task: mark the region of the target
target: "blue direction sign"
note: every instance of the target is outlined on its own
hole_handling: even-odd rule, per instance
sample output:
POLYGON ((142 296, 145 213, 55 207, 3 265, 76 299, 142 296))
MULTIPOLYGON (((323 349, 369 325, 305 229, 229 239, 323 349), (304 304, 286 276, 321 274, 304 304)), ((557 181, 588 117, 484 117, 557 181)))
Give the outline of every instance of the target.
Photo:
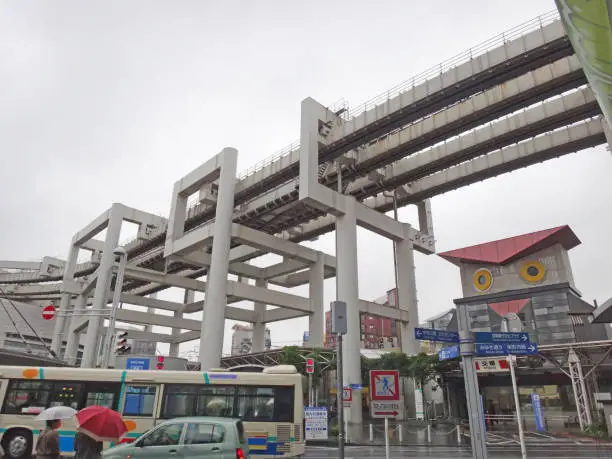
POLYGON ((438 353, 438 357, 440 361, 451 359, 453 359, 459 357, 460 352, 459 351, 459 345, 455 345, 441 349, 438 353))
POLYGON ((415 328, 414 330, 415 338, 418 340, 433 341, 437 342, 458 343, 459 341, 459 334, 456 332, 435 329, 419 328, 415 328))
POLYGON ((529 337, 528 333, 520 332, 474 332, 474 339, 476 343, 529 343, 529 337))
POLYGON ((537 344, 528 342, 529 343, 477 343, 475 346, 475 350, 478 355, 485 356, 514 355, 536 355, 538 352, 538 348, 537 344))

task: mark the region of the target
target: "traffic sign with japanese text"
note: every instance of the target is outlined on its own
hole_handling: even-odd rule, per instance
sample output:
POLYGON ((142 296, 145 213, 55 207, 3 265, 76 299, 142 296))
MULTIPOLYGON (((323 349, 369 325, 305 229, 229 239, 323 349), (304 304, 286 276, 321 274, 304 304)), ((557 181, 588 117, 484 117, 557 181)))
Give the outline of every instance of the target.
POLYGON ((529 337, 528 333, 522 332, 474 332, 474 341, 477 343, 529 343, 529 337))
POLYGON ((326 407, 304 407, 305 413, 305 440, 328 440, 328 413, 326 407))
POLYGON ((459 357, 460 354, 459 345, 454 345, 444 348, 442 348, 438 353, 438 357, 440 361, 452 359, 459 357))
POLYGON ((384 417, 395 418, 400 417, 403 407, 401 402, 389 401, 372 401, 370 405, 371 405, 371 414, 372 418, 386 418, 384 417))
POLYGON ((534 355, 538 354, 538 346, 534 343, 500 343, 496 344, 482 343, 476 343, 475 348, 476 354, 480 356, 489 356, 512 355, 534 355))
POLYGON ((474 361, 475 368, 477 373, 489 373, 508 372, 510 371, 509 364, 506 357, 498 358, 491 357, 489 358, 475 358, 474 361))
POLYGON ((456 332, 443 330, 423 328, 414 328, 415 339, 419 340, 440 342, 455 343, 459 343, 459 334, 456 332))

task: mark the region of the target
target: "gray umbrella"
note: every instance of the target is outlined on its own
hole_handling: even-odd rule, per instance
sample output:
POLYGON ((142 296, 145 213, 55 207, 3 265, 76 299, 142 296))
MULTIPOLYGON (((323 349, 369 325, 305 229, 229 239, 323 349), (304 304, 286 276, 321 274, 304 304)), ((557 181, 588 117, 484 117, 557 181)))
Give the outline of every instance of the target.
POLYGON ((75 416, 77 411, 70 407, 62 406, 56 406, 47 409, 41 412, 35 419, 39 421, 43 421, 60 420, 69 419, 75 416))

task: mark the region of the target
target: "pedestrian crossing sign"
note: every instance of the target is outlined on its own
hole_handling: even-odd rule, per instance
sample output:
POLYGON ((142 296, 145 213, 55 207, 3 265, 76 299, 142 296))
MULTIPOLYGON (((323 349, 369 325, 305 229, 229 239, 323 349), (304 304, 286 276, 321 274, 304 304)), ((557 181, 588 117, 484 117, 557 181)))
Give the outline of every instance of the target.
POLYGON ((400 401, 400 389, 399 372, 395 370, 370 370, 370 392, 372 401, 400 401))

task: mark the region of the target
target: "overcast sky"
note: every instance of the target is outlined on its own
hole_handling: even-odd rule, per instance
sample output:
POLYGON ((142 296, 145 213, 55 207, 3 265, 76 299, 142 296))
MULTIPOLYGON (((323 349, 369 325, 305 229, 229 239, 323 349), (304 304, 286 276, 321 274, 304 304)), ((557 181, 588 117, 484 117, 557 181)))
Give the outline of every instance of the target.
MULTIPOLYGON (((71 236, 115 202, 168 216, 172 183, 227 146, 238 148, 240 170, 260 161, 299 137, 300 100, 310 96, 328 106, 344 98, 352 107, 464 50, 555 7, 552 0, 432 0, 421 2, 403 0, 217 1, 37 1, 3 0, 0 9, 0 260, 38 260, 45 255, 66 257, 71 236)), ((604 301, 612 295, 610 224, 612 157, 603 146, 508 174, 432 199, 437 248, 441 251, 569 223, 583 243, 570 253, 577 285, 587 301, 604 301)), ((453 298, 461 297, 458 269, 438 257, 416 256, 420 318, 424 319, 451 307, 453 298)), ((391 243, 361 230, 359 237, 359 289, 362 299, 377 298, 394 285, 391 243)), ((272 343, 300 343, 307 319, 297 319, 295 324, 272 324, 272 343)), ((327 235, 314 246, 333 254, 333 237, 327 235)), ((334 280, 326 282, 326 302, 334 298, 334 280)), ((413 211, 403 210, 400 215, 413 223, 413 211)), ((179 299, 176 292, 159 297, 179 299)), ((229 351, 228 333, 224 350, 229 351)))

